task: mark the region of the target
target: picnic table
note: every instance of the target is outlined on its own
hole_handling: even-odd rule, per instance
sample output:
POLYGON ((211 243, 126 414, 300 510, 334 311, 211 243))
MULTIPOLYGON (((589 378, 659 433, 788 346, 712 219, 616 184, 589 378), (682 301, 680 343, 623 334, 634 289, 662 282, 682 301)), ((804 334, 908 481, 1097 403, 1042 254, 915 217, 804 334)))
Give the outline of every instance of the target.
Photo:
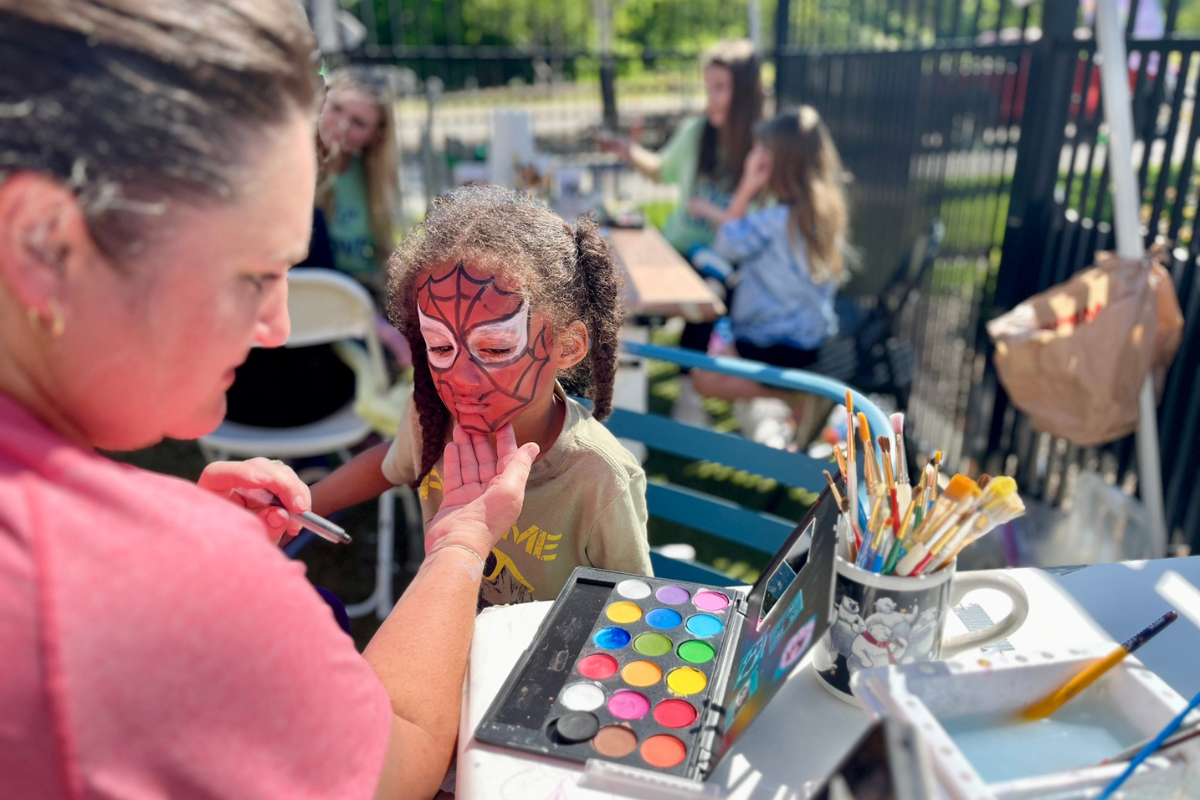
POLYGON ((629 316, 658 317, 680 316, 692 322, 712 321, 725 314, 725 306, 685 259, 677 253, 657 229, 648 225, 639 229, 606 229, 605 234, 616 260, 626 279, 626 311, 629 316))

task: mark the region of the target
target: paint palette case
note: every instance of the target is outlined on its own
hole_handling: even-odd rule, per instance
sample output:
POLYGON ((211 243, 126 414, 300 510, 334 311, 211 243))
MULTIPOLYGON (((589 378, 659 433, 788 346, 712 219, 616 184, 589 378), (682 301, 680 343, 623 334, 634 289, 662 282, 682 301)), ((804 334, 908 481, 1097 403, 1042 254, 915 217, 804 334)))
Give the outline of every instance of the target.
POLYGON ((821 639, 832 613, 837 508, 827 490, 787 539, 751 591, 577 567, 475 732, 477 741, 580 763, 594 759, 702 781, 789 676, 811 644, 821 639))

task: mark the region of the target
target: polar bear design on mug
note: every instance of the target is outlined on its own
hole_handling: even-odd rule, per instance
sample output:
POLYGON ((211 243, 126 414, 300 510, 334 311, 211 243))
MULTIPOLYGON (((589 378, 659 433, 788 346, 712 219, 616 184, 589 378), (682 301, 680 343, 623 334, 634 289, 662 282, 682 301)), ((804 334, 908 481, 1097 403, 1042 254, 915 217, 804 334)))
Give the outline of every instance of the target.
POLYGON ((852 645, 850 655, 846 660, 851 673, 861 669, 898 663, 907 649, 907 641, 894 636, 893 631, 881 622, 868 623, 867 630, 857 636, 852 645))
POLYGON ((851 652, 851 647, 856 637, 867 629, 859 613, 860 609, 859 603, 849 596, 843 596, 836 607, 836 619, 830 629, 829 637, 830 641, 829 652, 831 658, 835 658, 838 654, 848 658, 851 652))

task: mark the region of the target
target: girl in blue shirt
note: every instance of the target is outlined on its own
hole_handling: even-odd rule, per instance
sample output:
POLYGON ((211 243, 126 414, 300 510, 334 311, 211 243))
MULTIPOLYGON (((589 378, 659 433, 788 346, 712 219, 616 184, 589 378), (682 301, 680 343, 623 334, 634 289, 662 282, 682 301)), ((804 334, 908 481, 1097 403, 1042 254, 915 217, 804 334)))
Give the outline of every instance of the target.
MULTIPOLYGON (((706 214, 719 228, 712 247, 722 256, 738 265, 736 285, 729 308, 734 340, 721 355, 734 355, 787 368, 806 368, 816 362, 818 346, 838 331, 833 301, 843 274, 843 250, 848 218, 844 193, 841 161, 828 130, 813 107, 803 106, 780 114, 761 125, 730 206, 723 211, 693 203, 692 212, 706 214), (772 196, 778 203, 747 214, 750 204, 764 194, 772 196)), ((693 383, 701 394, 732 399, 766 396, 794 400, 792 394, 737 377, 693 371, 693 383)))

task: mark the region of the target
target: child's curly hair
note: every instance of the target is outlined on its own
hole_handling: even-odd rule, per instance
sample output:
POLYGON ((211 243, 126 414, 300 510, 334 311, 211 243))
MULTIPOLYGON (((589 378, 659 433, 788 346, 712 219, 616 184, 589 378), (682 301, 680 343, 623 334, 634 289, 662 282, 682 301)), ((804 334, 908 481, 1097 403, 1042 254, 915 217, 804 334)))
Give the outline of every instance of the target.
POLYGON ((417 320, 415 292, 418 278, 424 271, 449 263, 465 262, 477 270, 500 274, 529 300, 531 308, 546 316, 556 335, 576 319, 584 322, 590 337, 590 354, 564 376, 574 392, 583 394, 594 402, 594 417, 603 420, 611 412, 619 333, 623 315, 622 302, 623 281, 594 222, 582 216, 573 228, 532 198, 497 185, 465 186, 433 201, 425 221, 415 226, 389 261, 389 317, 411 343, 414 369, 414 401, 423 433, 421 469, 413 485, 417 487, 442 455, 452 416, 439 397, 429 370, 425 344, 417 320))

